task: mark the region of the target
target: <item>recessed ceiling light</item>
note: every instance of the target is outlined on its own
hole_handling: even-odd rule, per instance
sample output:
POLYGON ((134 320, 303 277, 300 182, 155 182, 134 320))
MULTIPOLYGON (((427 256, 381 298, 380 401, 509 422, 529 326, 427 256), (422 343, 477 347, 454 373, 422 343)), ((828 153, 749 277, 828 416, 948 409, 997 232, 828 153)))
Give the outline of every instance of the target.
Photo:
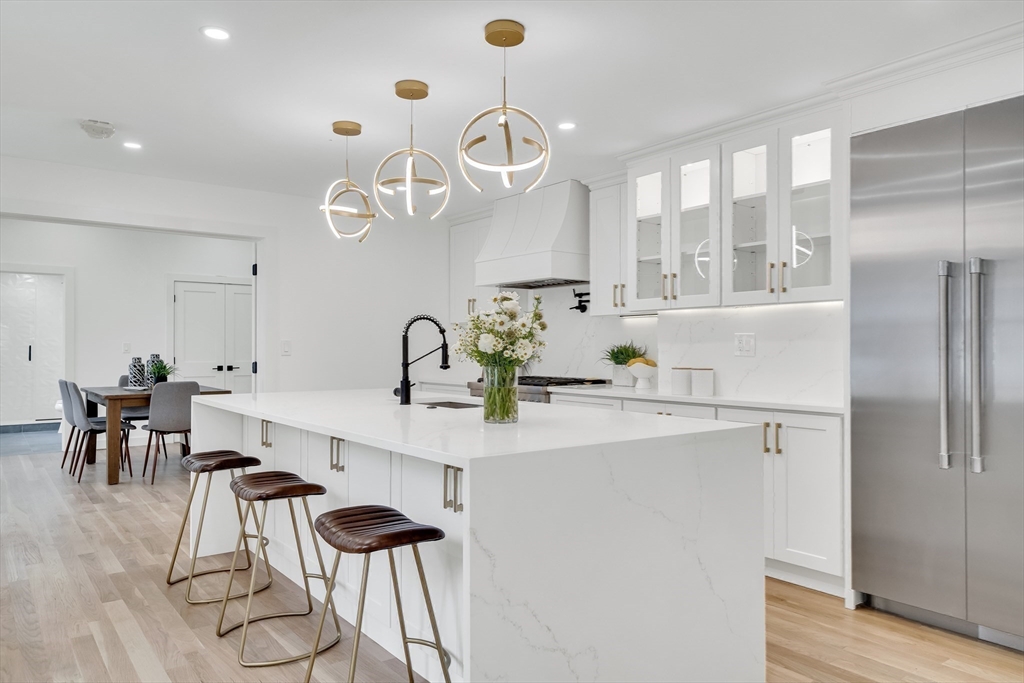
POLYGON ((562 130, 570 130, 575 128, 577 124, 570 122, 565 122, 558 124, 558 128, 562 130))
POLYGON ((230 34, 223 29, 215 27, 204 27, 201 32, 209 38, 217 40, 226 40, 230 38, 230 34))
POLYGON ((124 142, 123 146, 130 149, 141 149, 142 145, 138 143, 132 142, 124 142))

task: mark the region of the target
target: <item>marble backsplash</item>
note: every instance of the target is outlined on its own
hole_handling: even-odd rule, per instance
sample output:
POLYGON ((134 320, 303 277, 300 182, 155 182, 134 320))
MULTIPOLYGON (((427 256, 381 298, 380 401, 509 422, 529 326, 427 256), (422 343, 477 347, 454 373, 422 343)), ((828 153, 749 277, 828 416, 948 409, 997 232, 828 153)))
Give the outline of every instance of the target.
POLYGON ((668 391, 672 366, 709 367, 715 369, 715 394, 721 396, 790 400, 795 402, 842 404, 844 395, 843 340, 846 326, 842 302, 818 302, 812 303, 662 312, 658 317, 657 334, 659 385, 668 391), (754 333, 756 337, 755 357, 734 356, 734 337, 735 333, 754 333))

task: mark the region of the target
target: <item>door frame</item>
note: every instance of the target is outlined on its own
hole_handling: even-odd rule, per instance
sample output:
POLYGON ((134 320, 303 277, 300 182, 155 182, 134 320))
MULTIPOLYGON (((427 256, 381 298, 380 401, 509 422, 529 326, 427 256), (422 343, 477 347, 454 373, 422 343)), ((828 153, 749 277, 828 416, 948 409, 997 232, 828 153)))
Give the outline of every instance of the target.
POLYGON ((65 329, 63 378, 70 381, 76 381, 75 374, 75 268, 68 266, 55 266, 0 262, 0 272, 10 272, 49 275, 60 275, 64 277, 64 323, 65 329))
MULTIPOLYGON (((245 285, 253 288, 252 314, 253 318, 251 343, 252 347, 252 358, 256 360, 256 338, 257 334, 256 315, 257 299, 255 285, 255 277, 250 276, 246 277, 200 275, 177 274, 170 273, 165 275, 166 291, 165 306, 167 314, 166 337, 166 346, 173 360, 175 331, 174 308, 175 284, 179 282, 185 282, 209 284, 224 284, 245 285)), ((256 393, 255 374, 251 386, 251 393, 256 393)))

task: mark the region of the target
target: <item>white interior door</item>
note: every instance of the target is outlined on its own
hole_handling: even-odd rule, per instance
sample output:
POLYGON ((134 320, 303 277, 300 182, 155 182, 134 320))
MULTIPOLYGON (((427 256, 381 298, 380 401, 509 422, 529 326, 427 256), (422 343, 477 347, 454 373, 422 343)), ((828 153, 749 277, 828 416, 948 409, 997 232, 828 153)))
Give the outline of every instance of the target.
POLYGON ((252 315, 253 307, 252 286, 229 284, 225 286, 225 370, 224 375, 225 387, 235 393, 250 393, 252 376, 251 370, 252 354, 252 315))
POLYGON ((0 276, 0 420, 5 424, 25 424, 56 417, 55 403, 60 398, 57 380, 63 376, 65 365, 64 279, 62 275, 4 272, 0 276))
POLYGON ((173 359, 178 371, 176 378, 183 381, 195 381, 207 386, 225 388, 225 285, 219 284, 188 282, 175 282, 174 347, 173 359))

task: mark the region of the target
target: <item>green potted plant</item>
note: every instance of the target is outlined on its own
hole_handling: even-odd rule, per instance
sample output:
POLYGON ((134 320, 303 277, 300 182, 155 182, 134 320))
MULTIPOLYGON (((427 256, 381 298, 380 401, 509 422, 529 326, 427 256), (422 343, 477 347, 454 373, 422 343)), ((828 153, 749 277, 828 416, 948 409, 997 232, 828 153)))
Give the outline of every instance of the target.
POLYGON ((178 369, 174 366, 166 363, 165 361, 158 359, 153 362, 151 366, 151 372, 154 384, 157 383, 166 382, 170 375, 174 374, 178 369))
POLYGON ((613 345, 605 350, 602 359, 612 365, 612 386, 622 386, 631 387, 635 385, 637 379, 627 370, 627 365, 631 359, 645 357, 647 350, 645 346, 639 346, 630 341, 628 343, 613 345))

